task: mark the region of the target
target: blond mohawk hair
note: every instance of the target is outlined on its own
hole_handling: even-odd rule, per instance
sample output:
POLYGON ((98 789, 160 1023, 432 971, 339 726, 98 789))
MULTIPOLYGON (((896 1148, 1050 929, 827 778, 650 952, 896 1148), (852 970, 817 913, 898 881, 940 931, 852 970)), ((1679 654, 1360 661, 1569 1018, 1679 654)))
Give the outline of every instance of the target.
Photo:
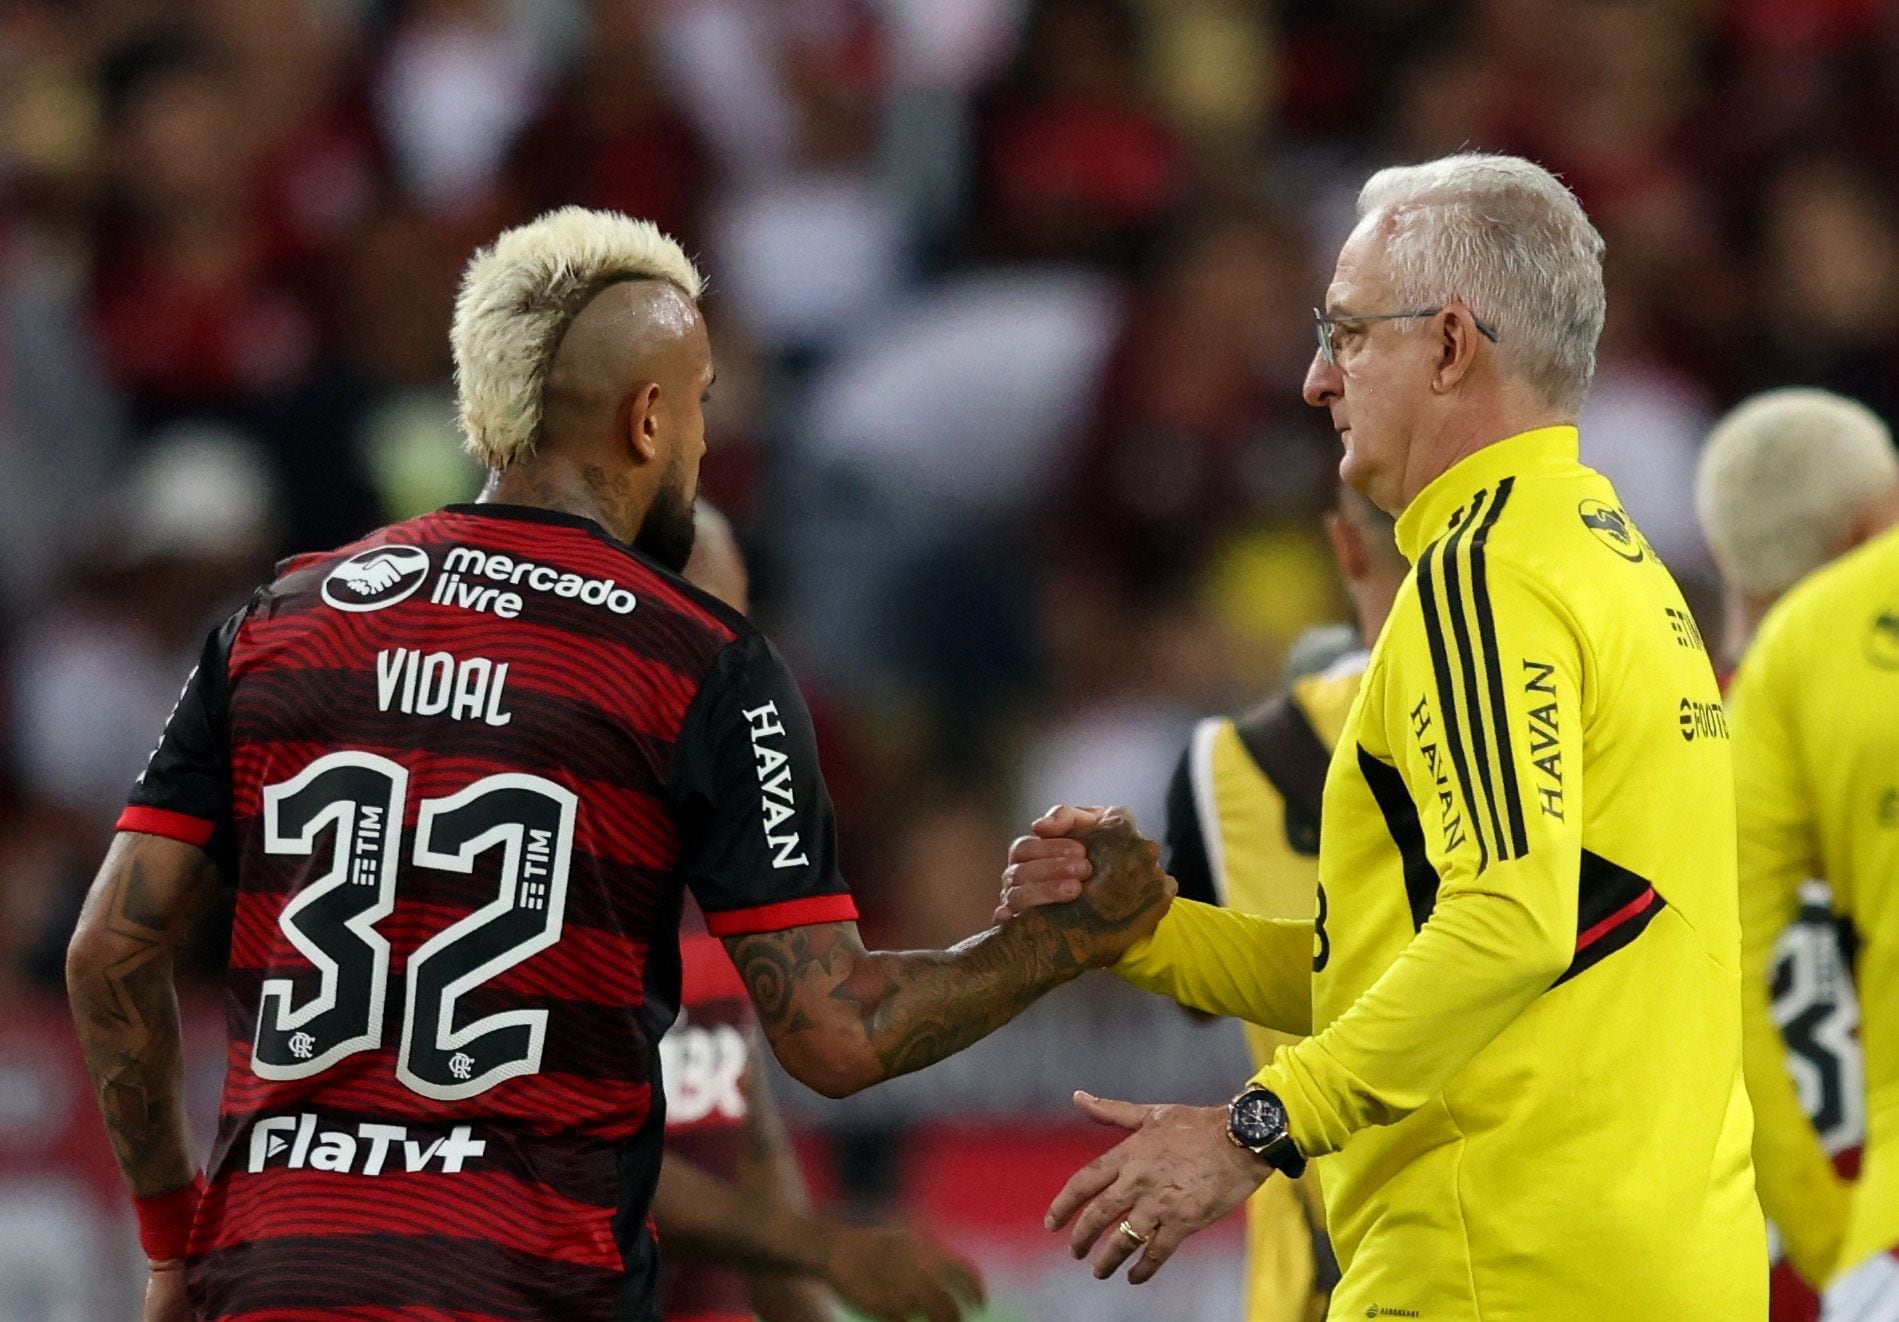
POLYGON ((665 279, 696 302, 704 287, 702 275, 678 243, 653 224, 617 213, 569 206, 502 233, 491 247, 476 252, 467 266, 458 296, 451 335, 460 422, 466 449, 493 471, 533 454, 542 421, 543 387, 554 352, 575 316, 606 285, 628 279, 665 279))

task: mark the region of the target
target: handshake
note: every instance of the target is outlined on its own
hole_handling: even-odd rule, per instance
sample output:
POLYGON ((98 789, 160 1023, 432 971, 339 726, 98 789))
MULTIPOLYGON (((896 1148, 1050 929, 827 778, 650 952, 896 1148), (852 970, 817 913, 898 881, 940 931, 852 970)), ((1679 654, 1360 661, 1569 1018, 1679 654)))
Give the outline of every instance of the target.
MULTIPOLYGON (((1133 1258, 1127 1279, 1136 1285, 1152 1278, 1186 1239, 1239 1206, 1272 1171, 1267 1163, 1228 1139, 1226 1107, 1151 1105, 1103 1099, 1078 1091, 1075 1105, 1089 1120, 1124 1135, 1116 1146, 1075 1173, 1052 1202, 1043 1223, 1051 1233, 1068 1229, 1070 1250, 1077 1259, 1092 1255, 1094 1276, 1105 1280, 1133 1258)), ((1010 847, 996 923, 1043 921, 1070 943, 1072 958, 1085 967, 1107 967, 1158 926, 1177 892, 1176 882, 1159 869, 1159 846, 1139 836, 1126 810, 1058 806, 1042 817, 1010 847)))
POLYGON ((1132 818, 1124 808, 1056 806, 1031 825, 1031 834, 1013 841, 1004 872, 1000 902, 992 917, 999 924, 1035 910, 1065 940, 1068 955, 1083 967, 1109 967, 1133 945, 1154 931, 1176 895, 1176 882, 1159 867, 1160 847, 1137 832, 1132 818))

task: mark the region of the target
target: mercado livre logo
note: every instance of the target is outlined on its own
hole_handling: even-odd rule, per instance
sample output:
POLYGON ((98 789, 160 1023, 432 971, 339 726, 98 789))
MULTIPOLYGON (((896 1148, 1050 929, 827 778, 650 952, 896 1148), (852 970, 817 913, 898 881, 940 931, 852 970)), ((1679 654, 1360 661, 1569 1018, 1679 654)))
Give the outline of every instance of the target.
POLYGON ((322 584, 321 595, 326 604, 346 612, 367 612, 380 610, 406 600, 420 588, 431 567, 427 551, 415 546, 387 545, 359 552, 335 567, 322 584))

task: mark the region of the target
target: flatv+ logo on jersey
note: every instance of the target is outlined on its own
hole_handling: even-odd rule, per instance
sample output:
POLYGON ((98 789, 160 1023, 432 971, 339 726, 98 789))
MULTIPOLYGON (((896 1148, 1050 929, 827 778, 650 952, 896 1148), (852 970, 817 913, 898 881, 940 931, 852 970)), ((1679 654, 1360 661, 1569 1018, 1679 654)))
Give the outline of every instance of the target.
POLYGON ((404 601, 415 593, 427 578, 431 565, 427 552, 420 547, 391 545, 374 548, 356 554, 335 567, 322 584, 321 595, 326 603, 339 610, 355 613, 377 611, 404 601))
POLYGON ((1646 555, 1654 553, 1624 510, 1594 498, 1588 498, 1579 503, 1578 510, 1582 522, 1600 542, 1620 557, 1632 563, 1641 563, 1646 555))

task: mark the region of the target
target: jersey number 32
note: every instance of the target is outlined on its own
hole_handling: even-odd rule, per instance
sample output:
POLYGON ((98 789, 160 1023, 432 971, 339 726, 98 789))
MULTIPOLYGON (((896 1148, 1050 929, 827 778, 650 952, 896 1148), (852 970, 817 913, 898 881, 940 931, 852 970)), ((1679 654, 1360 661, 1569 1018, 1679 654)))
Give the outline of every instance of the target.
MULTIPOLYGON (((540 776, 511 773, 483 777, 456 793, 419 802, 412 866, 470 875, 481 854, 501 849, 500 885, 494 899, 424 942, 409 956, 397 1075, 402 1084, 422 1096, 445 1101, 467 1098, 540 1069, 548 1018, 547 1009, 498 1010, 457 1025, 459 1000, 560 939, 578 800, 572 792, 540 776)), ((264 852, 311 857, 328 829, 327 869, 304 884, 278 917, 283 935, 316 971, 266 979, 262 986, 252 1068, 262 1079, 287 1080, 309 1077, 382 1043, 391 959, 390 943, 375 927, 394 911, 408 786, 408 770, 385 756, 346 750, 316 759, 294 778, 263 789, 264 852)))

